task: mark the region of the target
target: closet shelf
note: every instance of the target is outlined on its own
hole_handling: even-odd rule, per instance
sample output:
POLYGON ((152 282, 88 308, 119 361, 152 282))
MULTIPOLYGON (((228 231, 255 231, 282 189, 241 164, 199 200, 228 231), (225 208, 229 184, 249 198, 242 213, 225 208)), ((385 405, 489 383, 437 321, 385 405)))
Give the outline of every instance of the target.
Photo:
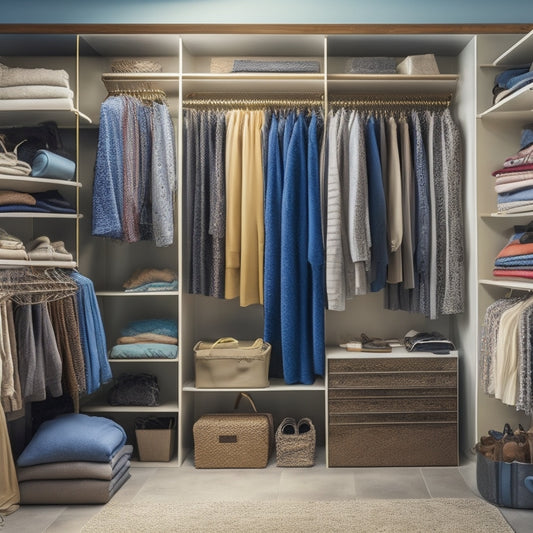
POLYGON ((506 97, 483 112, 478 115, 478 118, 484 118, 493 117, 502 118, 521 119, 525 122, 529 121, 533 116, 533 84, 529 84, 506 97))
POLYGON ((110 364, 119 363, 117 364, 126 363, 162 363, 166 364, 170 363, 174 363, 174 364, 178 362, 178 358, 171 359, 167 358, 135 358, 113 359, 109 358, 108 360, 110 364))
MULTIPOLYGON (((24 126, 33 125, 52 120, 56 122, 60 128, 74 128, 76 124, 76 114, 87 123, 92 123, 91 118, 74 108, 73 104, 71 100, 58 98, 58 103, 48 106, 44 109, 38 104, 32 104, 33 101, 29 100, 24 106, 18 105, 6 107, 9 104, 0 105, 0 124, 8 126, 24 126)), ((2 101, 0 99, 0 104, 7 102, 6 100, 2 101)))
MULTIPOLYGON (((370 352, 349 352, 345 349, 340 347, 330 346, 326 348, 326 359, 353 359, 362 358, 366 359, 373 358, 407 358, 405 357, 416 358, 432 357, 435 355, 431 352, 410 352, 403 347, 393 347, 391 352, 382 353, 370 352)), ((458 351, 450 351, 450 353, 446 355, 439 355, 439 357, 450 357, 454 358, 458 357, 458 351)))
POLYGON ((325 391, 325 386, 324 381, 321 377, 317 379, 314 384, 310 385, 297 384, 293 385, 286 384, 282 378, 270 378, 270 387, 262 388, 199 388, 195 387, 194 382, 186 382, 183 387, 183 391, 200 393, 209 392, 215 392, 219 393, 224 392, 238 392, 242 391, 261 392, 272 393, 270 392, 291 391, 325 391))
POLYGON ((493 286, 509 289, 521 290, 526 291, 533 291, 533 282, 513 280, 513 279, 498 280, 484 279, 479 280, 480 285, 493 286))
POLYGON ((53 213, 26 212, 25 212, 0 212, 0 218, 35 218, 58 219, 79 219, 83 218, 83 214, 75 214, 53 213))
POLYGON ((531 64, 533 57, 533 30, 532 30, 513 45, 510 47, 502 54, 493 61, 493 66, 510 65, 520 65, 531 64))
POLYGON ((330 74, 327 76, 328 88, 330 93, 337 91, 363 93, 396 94, 408 94, 417 95, 426 94, 430 95, 441 94, 454 94, 459 75, 452 74, 432 75, 415 75, 393 74, 369 75, 371 74, 330 74))
POLYGON ((180 75, 177 73, 102 73, 102 80, 104 84, 109 92, 114 91, 138 89, 148 89, 163 90, 169 96, 177 96, 179 92, 179 85, 180 75))
POLYGON ((0 259, 0 268, 13 267, 42 267, 59 268, 72 269, 77 268, 77 263, 73 261, 40 261, 20 260, 16 260, 0 259))
POLYGON ((80 407, 80 411, 84 412, 99 413, 97 412, 136 413, 170 413, 179 412, 178 402, 170 401, 161 403, 159 406, 152 407, 146 406, 114 406, 107 404, 94 402, 90 402, 80 407))
POLYGON ((504 213, 495 212, 491 213, 484 213, 479 216, 483 219, 488 219, 493 220, 502 219, 500 220, 522 218, 529 219, 533 217, 533 212, 509 213, 504 213))
POLYGON ((3 189, 8 189, 23 192, 42 192, 50 189, 50 186, 59 186, 79 188, 83 187, 80 182, 58 179, 18 176, 5 175, 0 173, 0 187, 3 189))
POLYGON ((179 291, 154 291, 136 292, 114 291, 108 291, 105 290, 101 291, 96 291, 96 296, 109 297, 146 297, 175 296, 179 296, 179 291))

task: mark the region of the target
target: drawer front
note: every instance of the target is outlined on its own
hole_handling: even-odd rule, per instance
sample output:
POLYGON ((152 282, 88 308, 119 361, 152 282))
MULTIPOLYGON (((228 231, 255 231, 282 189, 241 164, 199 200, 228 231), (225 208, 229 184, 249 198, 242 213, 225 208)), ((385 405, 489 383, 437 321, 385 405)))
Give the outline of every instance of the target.
POLYGON ((360 398, 365 399, 394 397, 394 400, 404 397, 430 398, 439 397, 457 397, 457 390, 455 387, 445 388, 420 388, 415 389, 411 388, 407 389, 359 389, 355 388, 347 389, 328 389, 328 395, 329 399, 353 399, 360 398))
POLYGON ((329 414, 329 424, 410 424, 418 422, 457 422, 457 413, 453 411, 445 411, 441 412, 425 412, 403 413, 394 412, 392 413, 361 413, 329 414))
POLYGON ((330 425, 328 439, 328 461, 330 467, 389 466, 458 466, 457 423, 419 423, 417 424, 393 424, 385 426, 375 425, 330 425))
POLYGON ((365 413, 382 413, 405 412, 412 412, 457 411, 457 399, 454 395, 450 397, 427 397, 423 398, 415 397, 384 397, 345 399, 328 399, 328 405, 329 413, 334 414, 365 413))
POLYGON ((328 377, 328 388, 412 388, 420 387, 424 388, 433 387, 457 387, 457 374, 454 372, 443 372, 377 372, 361 373, 330 373, 328 377))
POLYGON ((400 358, 362 358, 340 359, 328 359, 328 369, 330 373, 347 372, 388 372, 395 371, 410 372, 425 371, 423 372, 444 371, 455 372, 457 369, 457 358, 453 357, 447 357, 445 358, 436 356, 434 357, 420 357, 414 358, 410 357, 400 358))

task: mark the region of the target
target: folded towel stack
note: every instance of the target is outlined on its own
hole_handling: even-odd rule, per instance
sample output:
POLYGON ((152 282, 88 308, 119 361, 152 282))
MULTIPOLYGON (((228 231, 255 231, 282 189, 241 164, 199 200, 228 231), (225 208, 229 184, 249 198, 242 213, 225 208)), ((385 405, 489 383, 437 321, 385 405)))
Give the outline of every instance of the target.
POLYGON ((69 75, 65 70, 59 69, 9 67, 4 64, 0 63, 0 109, 13 109, 19 106, 23 106, 30 101, 37 106, 42 106, 54 109, 60 108, 73 109, 73 93, 69 87, 69 75))
POLYGON ((164 319, 148 319, 130 322, 121 332, 121 336, 116 340, 116 345, 111 348, 109 359, 125 359, 154 358, 173 359, 177 358, 178 348, 177 325, 175 321, 164 319))
POLYGON ((106 418, 73 413, 59 416, 42 424, 17 460, 17 473, 22 504, 57 504, 61 505, 76 504, 103 504, 108 502, 119 489, 129 479, 130 458, 134 447, 126 444, 126 434, 123 428, 113 421, 106 418))

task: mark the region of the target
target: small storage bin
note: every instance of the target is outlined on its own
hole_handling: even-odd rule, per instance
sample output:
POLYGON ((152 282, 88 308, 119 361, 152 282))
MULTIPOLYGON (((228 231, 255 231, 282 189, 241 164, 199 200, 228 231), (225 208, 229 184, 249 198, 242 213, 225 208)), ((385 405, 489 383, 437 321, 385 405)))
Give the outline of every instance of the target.
POLYGON ((533 464, 513 461, 513 462, 494 461, 477 451, 477 469, 476 473, 477 483, 477 487, 482 497, 491 503, 503 507, 527 509, 533 509, 533 464))
POLYGON ((135 422, 135 429, 139 458, 140 461, 167 462, 171 460, 174 451, 175 433, 175 419, 172 417, 138 417, 135 422))
POLYGON ((315 461, 316 433, 315 427, 310 419, 303 419, 310 429, 302 434, 298 430, 298 426, 300 426, 302 421, 296 424, 296 433, 292 434, 285 434, 282 430, 285 420, 277 427, 275 439, 276 445, 276 454, 277 466, 282 467, 308 467, 313 466, 315 461))

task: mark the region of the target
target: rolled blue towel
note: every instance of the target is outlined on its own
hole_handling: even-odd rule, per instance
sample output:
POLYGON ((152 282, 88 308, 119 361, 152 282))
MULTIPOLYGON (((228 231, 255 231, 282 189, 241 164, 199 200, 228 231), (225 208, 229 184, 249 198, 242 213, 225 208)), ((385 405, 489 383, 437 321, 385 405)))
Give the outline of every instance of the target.
POLYGON ((75 172, 76 166, 74 162, 60 155, 44 149, 41 149, 37 151, 32 163, 32 167, 31 176, 36 177, 61 179, 64 180, 73 180, 75 176, 75 172))

